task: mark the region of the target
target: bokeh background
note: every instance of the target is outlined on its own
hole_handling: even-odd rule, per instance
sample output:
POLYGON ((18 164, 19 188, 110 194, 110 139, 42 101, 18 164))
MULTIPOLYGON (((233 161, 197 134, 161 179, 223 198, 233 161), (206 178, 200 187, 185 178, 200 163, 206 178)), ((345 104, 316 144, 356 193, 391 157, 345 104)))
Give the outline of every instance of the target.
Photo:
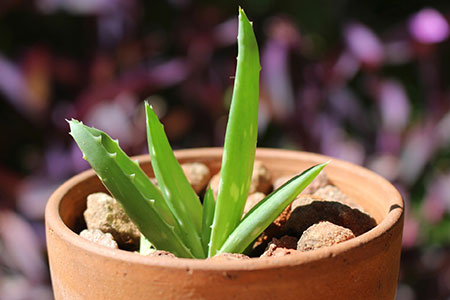
MULTIPOLYGON (((157 0, 0 0, 0 299, 52 299, 46 255, 43 217, 45 204, 51 192, 66 179, 88 167, 69 135, 65 119, 75 117, 116 137, 129 155, 146 153, 143 100, 147 99, 156 109, 174 148, 222 146, 235 65, 238 3, 231 1, 157 0)), ((240 2, 253 22, 260 48, 262 66, 259 129, 259 146, 298 149, 322 153, 364 165, 390 180, 403 194, 407 208, 398 299, 450 299, 450 48, 449 35, 450 1, 332 0, 298 1, 248 0, 240 2)))

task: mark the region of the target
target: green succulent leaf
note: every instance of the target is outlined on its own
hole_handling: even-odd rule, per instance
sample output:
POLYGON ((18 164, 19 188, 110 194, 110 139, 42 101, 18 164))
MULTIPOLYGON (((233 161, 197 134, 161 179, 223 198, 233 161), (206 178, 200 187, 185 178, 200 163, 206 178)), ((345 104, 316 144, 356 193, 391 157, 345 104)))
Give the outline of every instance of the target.
POLYGON ((183 243, 178 229, 178 225, 163 198, 159 189, 152 184, 137 162, 130 159, 120 148, 117 142, 113 140, 104 132, 84 125, 76 120, 69 121, 72 135, 82 152, 84 157, 90 164, 107 189, 122 206, 129 217, 156 248, 169 251, 180 257, 194 258, 194 256, 188 247, 183 243))
POLYGON ((297 196, 302 191, 306 188, 328 163, 324 163, 313 167, 296 176, 279 188, 273 192, 251 209, 244 217, 238 226, 228 238, 219 251, 219 253, 229 252, 230 253, 242 253, 248 246, 252 242, 266 229, 297 196))
POLYGON ((238 52, 236 74, 232 99, 226 132, 220 179, 216 207, 212 229, 209 256, 213 256, 222 246, 228 236, 236 227, 240 221, 248 194, 251 178, 256 148, 259 90, 259 74, 260 68, 258 47, 252 26, 243 10, 239 7, 238 52))
POLYGON ((215 208, 215 201, 213 193, 211 187, 208 187, 204 197, 203 204, 202 227, 202 243, 206 254, 208 251, 209 246, 211 231, 211 226, 213 221, 215 208))
POLYGON ((140 238, 139 250, 139 254, 144 255, 144 256, 147 255, 156 250, 149 240, 142 234, 140 238))
POLYGON ((154 172, 163 196, 166 202, 176 219, 183 233, 181 237, 184 241, 186 245, 190 246, 193 254, 198 258, 202 258, 206 257, 202 244, 201 238, 202 222, 202 207, 199 198, 188 181, 170 146, 170 145, 161 123, 150 105, 146 102, 147 135, 149 151, 154 172))

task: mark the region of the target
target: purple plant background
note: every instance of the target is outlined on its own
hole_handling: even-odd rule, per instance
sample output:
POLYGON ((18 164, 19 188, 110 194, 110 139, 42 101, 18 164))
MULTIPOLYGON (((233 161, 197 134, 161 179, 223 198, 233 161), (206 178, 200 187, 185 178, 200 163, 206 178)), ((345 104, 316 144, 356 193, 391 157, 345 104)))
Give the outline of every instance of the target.
MULTIPOLYGON (((47 265, 43 217, 45 204, 52 191, 66 179, 88 167, 69 135, 65 119, 74 117, 110 133, 130 155, 146 153, 143 100, 147 99, 156 108, 174 149, 222 145, 236 61, 237 4, 226 1, 167 0, 161 1, 113 0, 0 0, 0 299, 52 299, 47 265)), ((449 38, 450 2, 434 1, 427 5, 415 0, 400 5, 398 1, 337 1, 329 0, 301 1, 249 0, 240 3, 254 22, 262 62, 259 131, 259 146, 297 149, 322 153, 364 165, 392 181, 402 193, 407 205, 401 271, 397 299, 450 299, 450 46, 449 38)))

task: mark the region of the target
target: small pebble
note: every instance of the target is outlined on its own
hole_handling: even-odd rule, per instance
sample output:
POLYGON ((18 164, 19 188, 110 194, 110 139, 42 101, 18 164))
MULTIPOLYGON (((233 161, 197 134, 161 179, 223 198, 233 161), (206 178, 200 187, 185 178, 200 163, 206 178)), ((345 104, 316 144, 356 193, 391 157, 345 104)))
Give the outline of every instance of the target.
POLYGON ((110 233, 121 249, 135 250, 138 247, 140 238, 140 232, 125 212, 119 203, 113 198, 107 194, 103 193, 95 193, 87 196, 87 208, 84 213, 84 216, 88 229, 98 229, 105 233, 110 233))
POLYGON ((267 257, 277 257, 289 255, 290 255, 299 251, 296 251, 298 239, 294 237, 286 235, 279 239, 275 238, 273 238, 271 242, 268 245, 265 251, 260 257, 264 258, 267 257))
POLYGON ((255 160, 253 170, 252 176, 249 193, 250 194, 257 192, 261 192, 262 193, 267 194, 271 191, 272 187, 272 183, 270 171, 267 169, 261 161, 255 160))
POLYGON ((260 257, 261 258, 274 257, 278 257, 285 256, 301 252, 295 249, 280 248, 275 246, 276 245, 271 245, 268 250, 263 253, 260 257))
POLYGON ((220 171, 213 176, 212 177, 209 183, 209 185, 213 192, 214 198, 217 199, 217 195, 220 181, 220 171))
POLYGON ((211 177, 211 174, 209 169, 205 164, 196 162, 194 163, 186 163, 181 165, 182 168, 189 182, 197 194, 201 192, 206 186, 211 177))
POLYGON ((247 214, 253 207, 266 197, 265 193, 257 192, 256 193, 250 194, 247 199, 244 209, 243 215, 247 214))
POLYGON ((320 197, 307 194, 308 195, 300 195, 292 202, 291 207, 291 212, 295 210, 297 207, 304 206, 310 204, 315 201, 323 201, 324 199, 320 197))
POLYGON ((313 250, 318 249, 324 247, 328 247, 345 241, 355 237, 355 236, 351 230, 334 224, 329 222, 322 222, 313 225, 303 232, 303 233, 297 244, 297 250, 304 252, 313 250))
POLYGON ((112 235, 109 233, 104 233, 101 231, 97 229, 83 229, 85 230, 81 231, 79 235, 84 238, 95 243, 109 248, 113 248, 117 249, 119 247, 118 246, 112 235))
POLYGON ((326 185, 316 190, 312 195, 315 196, 319 197, 327 201, 334 201, 342 203, 347 205, 353 208, 356 208, 362 211, 363 211, 362 208, 346 195, 337 187, 333 185, 326 185))
MULTIPOLYGON (((302 194, 312 194, 320 188, 330 184, 330 181, 328 177, 325 172, 322 171, 302 192, 302 194)), ((275 180, 273 184, 273 189, 277 189, 280 187, 294 176, 297 174, 292 175, 280 177, 275 180)))
MULTIPOLYGON (((261 161, 255 160, 254 165, 249 191, 249 195, 258 192, 262 193, 267 194, 272 190, 271 176, 269 171, 264 165, 261 161)), ((217 197, 218 190, 220 181, 220 171, 214 175, 211 179, 209 183, 213 192, 215 197, 217 197)))

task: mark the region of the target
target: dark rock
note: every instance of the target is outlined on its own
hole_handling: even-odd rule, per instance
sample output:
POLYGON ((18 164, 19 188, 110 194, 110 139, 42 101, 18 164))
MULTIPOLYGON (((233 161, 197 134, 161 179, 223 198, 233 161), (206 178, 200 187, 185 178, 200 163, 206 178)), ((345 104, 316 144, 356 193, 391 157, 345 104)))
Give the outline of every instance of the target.
POLYGON ((319 200, 320 198, 308 196, 303 196, 296 200, 296 202, 288 220, 285 226, 286 230, 290 235, 299 236, 309 227, 322 221, 328 221, 335 224, 349 229, 357 236, 361 235, 376 226, 375 220, 367 214, 362 212, 358 209, 352 208, 345 204, 334 201, 327 201, 319 200))
POLYGON ((261 256, 261 258, 270 257, 276 257, 290 255, 297 252, 296 250, 297 246, 297 243, 298 239, 294 237, 286 235, 279 239, 275 238, 273 238, 271 242, 268 245, 265 251, 261 256))

